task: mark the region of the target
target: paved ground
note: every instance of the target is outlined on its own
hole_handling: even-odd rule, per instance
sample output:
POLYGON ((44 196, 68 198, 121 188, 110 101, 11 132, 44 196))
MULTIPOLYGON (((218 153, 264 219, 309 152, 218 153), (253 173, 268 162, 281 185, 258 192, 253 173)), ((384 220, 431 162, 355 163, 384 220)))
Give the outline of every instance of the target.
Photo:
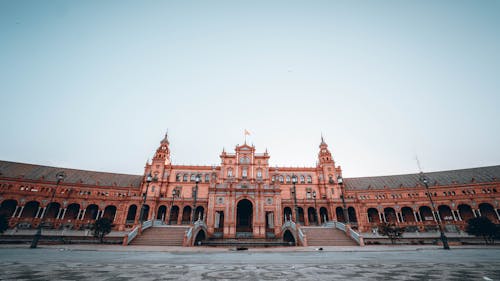
POLYGON ((317 251, 312 248, 292 248, 260 249, 248 251, 233 251, 221 248, 191 248, 187 249, 163 248, 155 251, 145 248, 130 248, 118 246, 97 247, 76 245, 77 246, 43 246, 37 249, 28 249, 24 246, 20 247, 4 246, 0 247, 0 280, 242 280, 432 280, 500 280, 500 248, 455 248, 449 251, 444 251, 437 247, 352 247, 324 248, 328 251, 317 251))

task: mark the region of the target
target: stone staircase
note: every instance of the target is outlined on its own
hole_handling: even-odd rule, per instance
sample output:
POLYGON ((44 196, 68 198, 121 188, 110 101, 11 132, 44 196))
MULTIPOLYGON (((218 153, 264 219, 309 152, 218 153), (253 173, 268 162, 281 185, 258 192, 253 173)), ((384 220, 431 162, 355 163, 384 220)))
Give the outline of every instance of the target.
POLYGON ((136 245, 153 246, 182 246, 185 233, 189 228, 188 226, 162 226, 160 227, 152 227, 145 230, 142 234, 137 236, 129 245, 138 246, 136 245))
POLYGON ((301 229, 307 237, 307 242, 309 246, 357 246, 358 244, 349 237, 342 231, 334 228, 328 227, 310 227, 302 226, 301 229))

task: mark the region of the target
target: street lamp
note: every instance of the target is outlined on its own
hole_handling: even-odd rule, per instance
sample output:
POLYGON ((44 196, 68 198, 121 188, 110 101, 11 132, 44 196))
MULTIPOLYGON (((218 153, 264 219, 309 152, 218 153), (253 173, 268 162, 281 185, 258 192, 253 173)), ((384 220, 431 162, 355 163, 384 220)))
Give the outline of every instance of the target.
POLYGON ((193 223, 195 222, 196 208, 196 204, 198 188, 198 184, 200 181, 200 176, 198 173, 195 178, 195 187, 193 187, 192 191, 193 199, 192 222, 193 223))
POLYGON ((146 177, 146 183, 147 183, 145 192, 143 195, 143 200, 140 213, 140 230, 142 230, 143 220, 143 218, 145 210, 145 205, 147 197, 147 195, 150 183, 153 181, 153 176, 152 178, 151 172, 149 172, 146 177))
POLYGON ((433 217, 435 217, 440 233, 440 238, 443 244, 443 249, 449 250, 450 248, 449 246, 447 237, 445 235, 443 227, 440 220, 438 219, 436 210, 435 205, 432 198, 431 193, 429 190, 428 179, 422 171, 420 174, 420 181, 424 183, 427 192, 426 192, 431 204, 432 209, 433 213, 433 217))
POLYGON ((296 186, 297 180, 297 176, 293 174, 292 177, 293 188, 292 192, 294 197, 294 206, 296 222, 297 224, 299 221, 299 216, 297 202, 296 186))
MULTIPOLYGON (((30 248, 36 248, 42 234, 42 226, 44 221, 42 216, 39 224, 37 228, 37 230, 30 246, 30 248)), ((46 208, 50 208, 49 207, 53 200, 57 191, 58 184, 66 177, 65 172, 61 171, 56 174, 56 186, 53 191, 51 195, 51 197, 49 203, 46 208)))
POLYGON ((344 191, 343 183, 343 179, 341 175, 340 174, 337 178, 337 181, 340 187, 341 191, 341 196, 340 196, 342 201, 343 207, 343 212, 346 222, 346 224, 348 224, 350 223, 349 216, 346 205, 344 191))
POLYGON ((317 212, 316 196, 316 191, 313 191, 312 194, 312 196, 314 200, 314 213, 316 224, 319 225, 319 222, 317 212))

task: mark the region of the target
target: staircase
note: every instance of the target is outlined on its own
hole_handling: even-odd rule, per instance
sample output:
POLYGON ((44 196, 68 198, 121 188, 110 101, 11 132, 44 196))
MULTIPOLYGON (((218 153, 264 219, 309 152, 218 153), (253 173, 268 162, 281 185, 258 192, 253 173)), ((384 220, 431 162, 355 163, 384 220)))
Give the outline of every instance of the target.
POLYGON ((189 227, 187 226, 162 226, 160 227, 152 227, 144 230, 142 234, 137 236, 129 245, 138 246, 136 245, 147 246, 182 246, 185 233, 189 227))
POLYGON ((358 244, 349 237, 342 231, 334 228, 328 227, 310 227, 302 226, 301 229, 307 237, 307 241, 309 246, 358 246, 358 244))

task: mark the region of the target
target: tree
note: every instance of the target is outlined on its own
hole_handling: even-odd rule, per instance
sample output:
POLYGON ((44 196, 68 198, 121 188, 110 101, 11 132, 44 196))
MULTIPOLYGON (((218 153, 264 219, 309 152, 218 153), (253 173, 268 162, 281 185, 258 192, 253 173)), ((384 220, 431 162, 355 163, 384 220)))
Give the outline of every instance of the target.
POLYGON ((482 217, 478 217, 470 219, 467 222, 466 232, 471 235, 478 236, 482 236, 486 244, 493 244, 494 242, 495 236, 498 236, 498 228, 491 220, 486 217, 480 216, 482 217))
POLYGON ((6 216, 2 214, 1 216, 0 214, 0 233, 4 233, 3 232, 8 229, 8 220, 6 216))
POLYGON ((110 233, 113 225, 112 224, 111 220, 107 218, 101 218, 97 220, 96 220, 92 227, 94 237, 99 238, 101 244, 102 243, 103 243, 104 236, 110 233))
POLYGON ((378 233, 383 236, 388 236, 388 237, 391 241, 392 244, 394 244, 396 240, 400 238, 404 232, 404 228, 396 226, 396 224, 394 223, 382 223, 378 225, 378 233))

